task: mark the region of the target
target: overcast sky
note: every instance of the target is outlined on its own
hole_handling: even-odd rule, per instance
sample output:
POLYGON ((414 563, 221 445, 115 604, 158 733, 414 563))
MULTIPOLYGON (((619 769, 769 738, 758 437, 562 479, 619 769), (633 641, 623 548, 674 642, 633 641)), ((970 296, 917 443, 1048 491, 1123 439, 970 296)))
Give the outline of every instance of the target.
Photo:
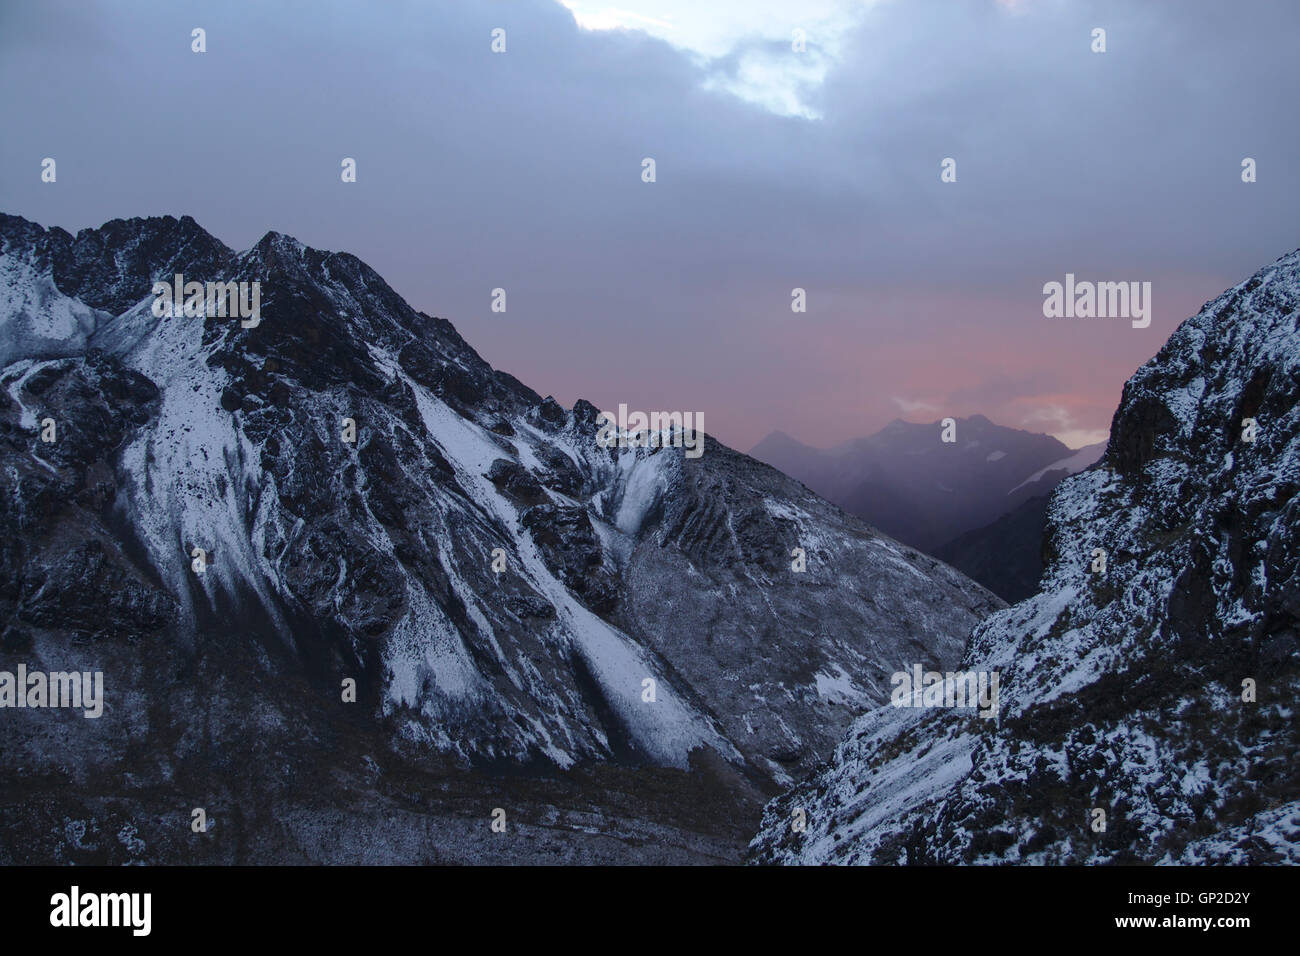
POLYGON ((0 3, 0 210, 73 231, 119 217, 188 213, 229 246, 245 250, 269 229, 363 258, 417 309, 448 318, 490 362, 567 405, 582 396, 605 408, 703 411, 707 431, 744 450, 774 428, 820 446, 871 433, 897 416, 916 421, 981 413, 1002 424, 1054 433, 1073 446, 1103 437, 1125 381, 1200 304, 1300 244, 1296 52, 1300 3, 1193 0, 1170 3, 961 0, 484 0, 431 3, 225 2, 213 6, 161 0, 148 3, 0 3), (1143 330, 1122 319, 1045 319, 1042 286, 1069 273, 1095 281, 1151 281, 1154 320, 1143 330), (40 183, 42 158, 57 159, 57 184, 40 183), (341 158, 357 159, 357 183, 340 182, 341 158), (807 313, 791 313, 792 288, 807 289, 807 313), (492 288, 507 289, 507 313, 490 311, 492 288), (957 159, 957 182, 939 181, 944 157, 957 159), (207 53, 191 53, 192 28, 206 29, 207 53), (1256 159, 1258 182, 1241 182, 1242 158, 1256 159), (655 158, 657 182, 642 183, 642 158, 655 158), (495 27, 506 29, 506 53, 490 51, 495 27), (1106 53, 1091 52, 1095 27, 1106 29, 1106 53), (805 31, 807 51, 791 50, 794 29, 805 31))

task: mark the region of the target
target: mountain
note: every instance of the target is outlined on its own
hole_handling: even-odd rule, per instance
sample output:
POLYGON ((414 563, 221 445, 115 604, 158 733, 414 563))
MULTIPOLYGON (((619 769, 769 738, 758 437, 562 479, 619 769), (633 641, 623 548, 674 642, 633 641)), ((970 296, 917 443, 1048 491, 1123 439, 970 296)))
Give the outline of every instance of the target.
POLYGON ((1049 492, 1066 477, 1084 470, 1099 461, 1105 453, 1106 441, 1083 446, 1074 451, 1065 458, 1055 462, 1032 474, 1023 482, 1012 489, 1011 494, 1020 493, 1027 488, 1028 492, 1045 494, 1049 492))
POLYGON ((955 442, 942 442, 942 423, 919 424, 896 420, 876 434, 825 450, 811 448, 780 432, 772 432, 750 451, 751 455, 789 474, 819 494, 899 540, 928 553, 936 553, 941 546, 964 533, 988 525, 1032 497, 1048 493, 1063 476, 1083 469, 1100 457, 1102 445, 1073 451, 1053 437, 999 426, 980 415, 956 420, 955 442))
POLYGON ((1043 569, 1041 551, 1047 519, 1049 496, 1039 495, 1031 498, 987 526, 967 532, 936 549, 935 556, 984 585, 1004 600, 1015 603, 1036 594, 1043 569))
POLYGON ((0 220, 0 672, 103 672, 103 716, 92 720, 65 709, 6 709, 0 808, 0 858, 7 862, 680 861, 738 860, 765 799, 824 759, 856 714, 887 698, 887 675, 898 655, 951 665, 971 627, 1002 602, 952 569, 889 539, 769 467, 705 438, 702 458, 673 447, 599 448, 596 408, 583 400, 567 410, 481 360, 448 321, 415 311, 357 257, 315 250, 274 231, 238 254, 187 217, 119 220, 74 235, 4 215, 0 220), (241 282, 260 299, 258 318, 155 314, 153 282, 241 282), (201 807, 211 828, 196 834, 190 816, 201 807), (793 571, 793 549, 805 550, 807 571, 793 571), (502 834, 489 827, 495 809, 509 820, 502 834))
POLYGON ((1300 863, 1300 725, 1294 713, 1300 678, 1300 249, 1208 303, 1126 384, 1101 465, 1061 482, 1050 500, 1046 540, 1047 569, 1038 595, 989 617, 973 633, 958 671, 1000 678, 997 715, 985 718, 964 707, 885 705, 856 722, 825 768, 769 805, 751 851, 755 861, 790 863, 1300 863), (796 834, 789 822, 801 810, 807 828, 796 834))
POLYGON ((1006 601, 1016 603, 1036 593, 1043 569, 1042 548, 1050 492, 1066 477, 1092 466, 1105 453, 1106 443, 1102 442, 1081 448, 1070 456, 1037 471, 1011 492, 1019 495, 1023 489, 1035 495, 986 526, 966 532, 935 549, 934 555, 980 583, 1006 601))

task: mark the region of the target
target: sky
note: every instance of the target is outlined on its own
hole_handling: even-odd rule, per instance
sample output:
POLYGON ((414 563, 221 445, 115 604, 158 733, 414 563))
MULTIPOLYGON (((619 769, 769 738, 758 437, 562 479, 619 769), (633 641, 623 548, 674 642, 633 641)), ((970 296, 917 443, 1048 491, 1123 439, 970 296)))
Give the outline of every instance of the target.
POLYGON ((1300 132, 1294 52, 1300 5, 1249 0, 1145 4, 1050 0, 496 0, 372 3, 233 1, 213 7, 180 1, 0 3, 0 210, 73 231, 120 217, 187 213, 233 249, 248 249, 269 229, 364 259, 416 308, 447 318, 488 361, 568 406, 583 397, 604 408, 702 412, 708 432, 743 451, 774 429, 821 447, 872 433, 896 417, 919 422, 980 413, 1003 425, 1052 433, 1073 447, 1104 438, 1125 381, 1203 303, 1300 244, 1300 132), (1069 274, 1083 280, 1151 282, 1152 322, 1142 330, 1122 318, 1045 318, 1043 286, 1069 274), (40 182, 42 158, 57 159, 57 182, 40 182), (357 182, 341 182, 342 158, 356 159, 357 182), (1241 182, 1243 158, 1255 159, 1257 182, 1241 182), (206 30, 206 53, 191 51, 193 28, 206 30), (493 288, 506 289, 506 312, 491 311, 493 288), (956 182, 941 182, 943 159, 956 159, 956 182), (792 312, 792 289, 805 289, 807 312, 792 312), (1093 29, 1106 30, 1106 52, 1093 52, 1093 29), (655 182, 642 182, 643 159, 655 159, 655 182), (505 30, 505 53, 491 51, 495 28, 505 30))

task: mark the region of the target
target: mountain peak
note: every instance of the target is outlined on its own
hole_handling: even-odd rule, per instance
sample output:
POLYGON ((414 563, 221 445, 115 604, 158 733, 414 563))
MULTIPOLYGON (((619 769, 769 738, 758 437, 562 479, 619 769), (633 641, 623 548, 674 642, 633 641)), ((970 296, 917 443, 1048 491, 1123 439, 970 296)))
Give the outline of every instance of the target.
MULTIPOLYGON (((878 701, 894 658, 921 646, 935 661, 955 662, 965 633, 1001 602, 955 570, 895 544, 781 473, 706 438, 700 458, 679 447, 601 447, 594 406, 579 401, 570 412, 490 367, 443 321, 415 311, 357 257, 313 250, 275 231, 238 257, 180 220, 120 221, 66 240, 5 221, 0 323, 13 361, 0 369, 0 599, 4 644, 87 660, 116 675, 111 705, 86 745, 45 749, 46 725, 22 723, 12 741, 38 781, 135 776, 134 794, 167 794, 174 773, 205 793, 228 786, 229 766, 267 759, 286 771, 248 784, 250 805, 273 806, 285 779, 317 780, 338 803, 388 801, 376 779, 432 781, 429 798, 460 814, 462 794, 485 791, 487 766, 546 777, 598 763, 609 783, 570 777, 582 811, 689 846, 699 797, 750 826, 763 788, 789 783, 827 757, 856 711, 878 701), (156 317, 145 305, 154 276, 177 272, 197 280, 260 281, 262 320, 249 328, 228 316, 156 317), (621 791, 667 768, 692 769, 648 802, 645 825, 628 818, 621 791), (196 692, 205 700, 205 732, 224 742, 218 765, 187 730, 196 692), (47 416, 59 422, 59 442, 41 442, 36 423, 47 416), (340 708, 340 683, 349 680, 357 695, 340 708), (782 637, 756 651, 761 634, 782 637)), ((151 860, 173 853, 165 804, 132 812, 151 860)), ((277 823, 230 817, 231 847, 278 841, 277 823)), ((391 816, 354 817, 365 853, 391 836, 391 816)), ((551 783, 520 790, 519 817, 550 813, 551 783)), ((81 793, 59 783, 56 817, 82 818, 81 793)), ((44 827, 0 814, 0 838, 44 827)), ((409 842, 425 850, 431 831, 423 816, 409 842)))
POLYGON ((308 249, 306 245, 291 235, 273 230, 268 230, 254 245, 250 251, 265 252, 273 250, 282 252, 287 251, 296 254, 300 254, 308 249))

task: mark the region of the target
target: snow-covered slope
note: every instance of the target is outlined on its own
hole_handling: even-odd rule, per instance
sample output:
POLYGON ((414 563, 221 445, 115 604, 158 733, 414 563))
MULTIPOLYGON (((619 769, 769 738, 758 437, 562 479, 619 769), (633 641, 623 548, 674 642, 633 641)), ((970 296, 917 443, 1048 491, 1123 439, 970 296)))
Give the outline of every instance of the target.
POLYGON ((1075 474, 1089 467, 1101 458, 1106 448, 1106 443, 1102 442, 1091 445, 1087 445, 1073 451, 1070 455, 1052 463, 1035 472, 1010 491, 1009 495, 1028 485, 1033 484, 1052 472, 1062 471, 1068 474, 1075 474))
POLYGON ((998 718, 982 719, 968 709, 883 707, 856 722, 825 768, 769 805, 750 853, 759 862, 818 863, 1300 862, 1300 725, 1295 712, 1300 675, 1300 257, 1288 255, 1206 305, 1127 383, 1102 464, 1062 482, 1051 500, 1048 524, 1049 563, 1038 595, 992 616, 975 629, 959 670, 1000 674, 998 718), (797 809, 808 823, 801 833, 792 824, 797 809))
POLYGON ((290 737, 308 727, 358 719, 403 761, 452 760, 463 766, 570 769, 594 762, 688 768, 705 753, 763 787, 788 782, 826 756, 855 713, 886 698, 888 663, 900 654, 951 664, 971 626, 1001 603, 958 573, 880 535, 774 470, 709 440, 703 458, 686 459, 680 448, 598 448, 595 408, 583 401, 568 411, 485 364, 446 321, 416 312, 356 257, 317 251, 273 232, 243 254, 228 250, 187 218, 117 221, 75 236, 0 216, 0 323, 8 365, 0 371, 1 473, 5 502, 0 590, 6 624, 2 662, 59 657, 78 647, 119 674, 101 723, 107 730, 95 753, 17 736, 35 767, 100 765, 121 770, 135 752, 160 749, 168 766, 183 761, 180 703, 228 659, 242 661, 237 692, 219 678, 207 734, 215 743, 250 732, 249 712, 290 737), (261 324, 245 328, 237 319, 155 317, 150 286, 179 272, 188 280, 260 282, 261 324), (358 683, 353 710, 337 708, 344 679, 358 683), (56 420, 58 441, 41 442, 38 421, 56 420), (792 549, 806 550, 807 572, 792 571, 792 549), (206 554, 203 573, 193 570, 195 548, 206 554))

